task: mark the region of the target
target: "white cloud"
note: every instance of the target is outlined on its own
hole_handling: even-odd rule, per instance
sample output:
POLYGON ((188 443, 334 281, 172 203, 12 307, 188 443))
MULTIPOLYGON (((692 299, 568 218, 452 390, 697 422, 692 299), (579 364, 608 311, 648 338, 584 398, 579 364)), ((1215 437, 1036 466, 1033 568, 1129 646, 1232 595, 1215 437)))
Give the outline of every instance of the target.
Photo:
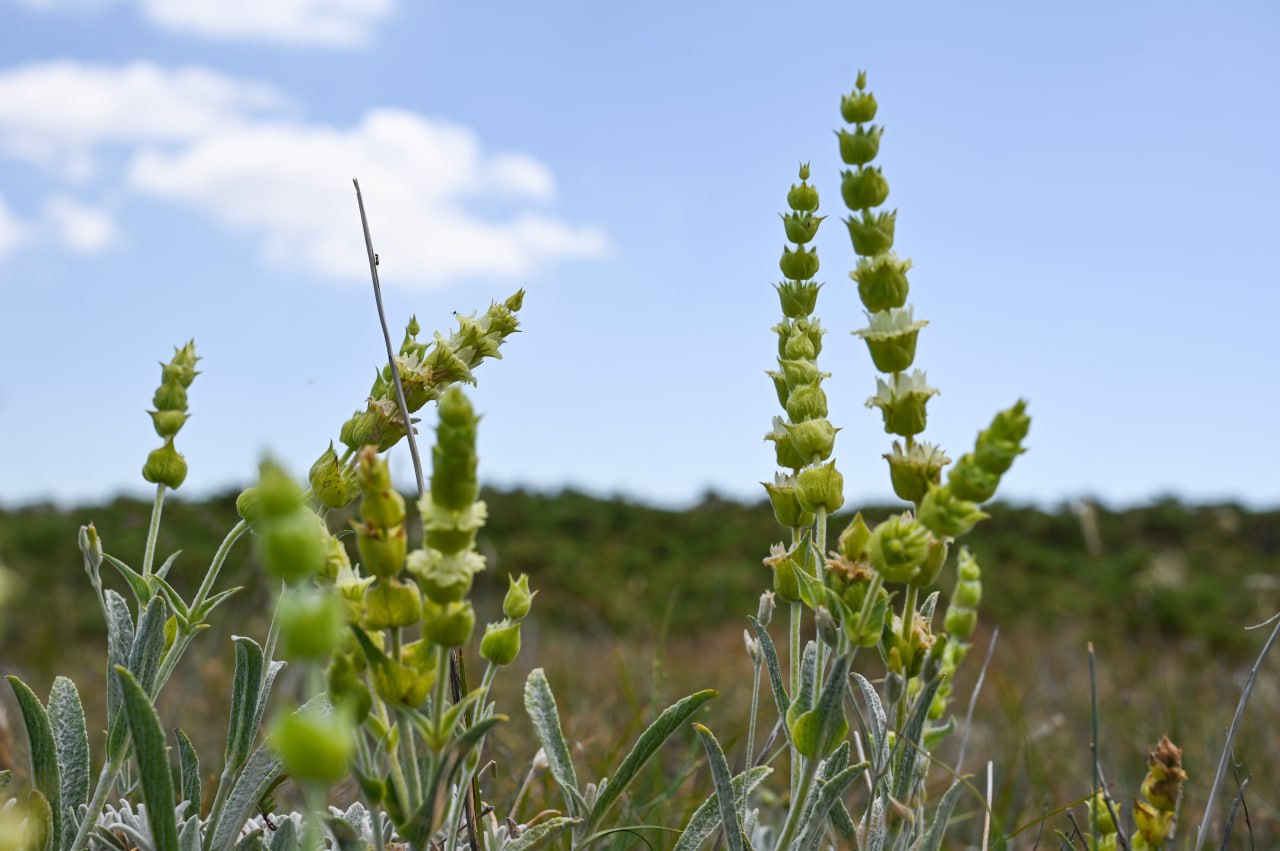
POLYGON ((44 207, 45 218, 60 242, 68 248, 78 253, 90 254, 97 253, 108 247, 116 241, 117 235, 114 221, 106 212, 62 195, 56 195, 46 200, 44 207))
POLYGON ((278 113, 286 105, 283 98, 268 86, 247 82, 199 68, 167 69, 143 61, 121 66, 90 65, 66 60, 32 64, 0 73, 0 148, 22 159, 59 169, 65 176, 79 179, 90 176, 94 169, 92 152, 105 146, 188 141, 226 127, 241 124, 268 112, 278 113))
POLYGON ((376 25, 393 12, 394 0, 19 0, 27 7, 43 11, 96 9, 112 5, 133 5, 146 21, 162 29, 213 39, 236 39, 280 42, 288 44, 348 47, 364 45, 371 42, 376 25))
POLYGON ((2 195, 0 198, 0 260, 28 239, 28 231, 10 211, 2 195))
POLYGON ((375 241, 387 280, 426 285, 468 275, 509 277, 528 274, 544 261, 560 257, 600 256, 606 249, 606 239, 595 229, 574 227, 537 212, 521 211, 506 219, 485 218, 468 210, 468 200, 545 201, 553 194, 554 182, 546 166, 526 156, 486 156, 471 130, 399 110, 371 110, 356 127, 340 128, 298 123, 260 123, 213 134, 175 152, 147 150, 135 158, 127 178, 133 189, 210 211, 228 225, 262 235, 264 253, 273 263, 302 264, 325 276, 362 277, 368 271, 350 178, 359 177, 365 194, 375 241))
MULTIPOLYGON (((203 211, 229 227, 258 236, 266 259, 332 277, 364 279, 368 268, 349 178, 360 177, 387 283, 427 286, 471 276, 506 277, 527 275, 555 259, 600 256, 609 248, 600 230, 567 223, 546 211, 555 194, 555 179, 547 165, 525 153, 487 152, 470 128, 400 109, 371 109, 353 126, 339 126, 299 120, 285 97, 269 87, 196 68, 170 70, 144 62, 112 68, 65 61, 32 65, 0 73, 0 153, 42 166, 64 181, 80 180, 97 170, 102 188, 151 197, 203 211)), ((79 251, 98 251, 116 240, 114 223, 104 212, 58 197, 45 205, 46 222, 66 247, 79 251)))

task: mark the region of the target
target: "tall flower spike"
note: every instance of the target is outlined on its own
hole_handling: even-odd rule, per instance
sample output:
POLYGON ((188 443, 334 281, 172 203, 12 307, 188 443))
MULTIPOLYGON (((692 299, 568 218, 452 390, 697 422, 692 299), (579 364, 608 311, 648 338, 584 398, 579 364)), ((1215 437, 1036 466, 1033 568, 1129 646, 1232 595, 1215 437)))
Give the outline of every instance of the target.
POLYGON ((171 489, 176 489, 184 482, 187 474, 186 460, 175 448, 174 439, 189 417, 187 391, 198 373, 195 368, 198 358, 195 353, 194 340, 179 348, 175 347, 175 353, 170 362, 162 364, 162 380, 153 397, 154 410, 149 412, 156 432, 164 441, 163 445, 150 453, 142 471, 145 480, 154 484, 162 484, 171 489))
POLYGON ((787 418, 775 417, 773 427, 765 439, 775 442, 776 463, 792 473, 771 485, 765 484, 779 522, 795 530, 813 524, 816 507, 832 510, 842 502, 842 479, 832 464, 819 469, 805 469, 828 460, 833 449, 836 430, 827 419, 829 402, 820 384, 828 375, 820 371, 816 362, 825 332, 812 314, 821 285, 812 279, 820 268, 816 249, 806 247, 816 234, 824 217, 816 215, 820 200, 817 189, 808 183, 810 172, 807 163, 799 168, 800 184, 792 186, 786 197, 791 211, 782 215, 785 234, 795 246, 784 246, 779 266, 786 280, 776 286, 784 319, 772 329, 778 337, 778 370, 769 372, 787 418))

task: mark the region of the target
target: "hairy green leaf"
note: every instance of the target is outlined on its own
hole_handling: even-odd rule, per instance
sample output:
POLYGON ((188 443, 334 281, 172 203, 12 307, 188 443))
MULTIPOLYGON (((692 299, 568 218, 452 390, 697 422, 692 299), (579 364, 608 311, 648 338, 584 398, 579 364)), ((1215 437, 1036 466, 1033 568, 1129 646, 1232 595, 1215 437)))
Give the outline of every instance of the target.
POLYGON ((257 728, 251 726, 258 704, 258 694, 264 680, 263 669, 264 658, 261 647, 251 639, 241 636, 233 636, 235 647, 235 663, 230 714, 224 756, 227 764, 234 770, 238 769, 247 759, 257 732, 257 728))
POLYGON ((78 815, 80 806, 87 804, 89 799, 90 771, 90 754, 85 715, 78 691, 70 679, 60 676, 55 678, 49 700, 49 715, 56 745, 61 779, 61 806, 64 812, 68 809, 78 815))
POLYGON ((908 799, 915 785, 914 767, 920 751, 925 723, 930 707, 938 689, 945 677, 940 675, 924 686, 917 698, 904 730, 899 731, 894 748, 897 758, 894 765, 894 799, 904 802, 908 799))
MULTIPOLYGON (((175 805, 172 776, 168 760, 166 737, 146 689, 128 669, 117 665, 116 672, 121 682, 124 708, 137 759, 142 793, 155 844, 158 849, 177 848, 179 839, 174 809, 175 805)), ((157 603, 154 599, 148 611, 157 603)))
POLYGON ((504 846, 505 851, 532 851, 569 829, 578 824, 581 820, 573 817, 561 816, 548 819, 526 830, 518 837, 504 846))
POLYGON ((798 844, 800 848, 806 851, 816 851, 825 833, 829 816, 851 784, 870 767, 866 761, 847 767, 822 784, 809 816, 810 820, 800 838, 798 844))
POLYGON ((715 690, 703 690, 688 696, 670 706, 641 734, 609 783, 598 795, 588 821, 588 825, 595 825, 624 791, 644 765, 650 760, 669 736, 679 727, 703 704, 718 694, 715 690))
POLYGON ((577 815, 586 811, 586 807, 578 788, 578 782, 567 744, 561 726, 555 699, 542 668, 535 668, 527 678, 524 691, 525 706, 535 729, 539 742, 547 757, 551 774, 565 795, 570 815, 577 815))
POLYGON ((960 780, 956 780, 946 791, 934 811, 931 824, 921 846, 921 851, 940 851, 952 812, 965 786, 960 780))
POLYGON ((733 785, 726 758, 720 745, 710 730, 703 725, 695 723, 694 727, 708 755, 720 818, 729 851, 746 851, 742 829, 738 819, 733 785))
MULTIPOLYGON (((718 795, 714 791, 694 812, 672 851, 696 851, 706 840, 712 836, 722 823, 718 795)), ((736 803, 750 796, 751 792, 774 770, 769 766, 756 766, 734 777, 732 783, 736 803)))
MULTIPOLYGON (((790 698, 783 683, 776 648, 766 628, 754 617, 748 618, 757 636, 769 675, 772 689, 780 718, 786 718, 790 705, 790 698)), ((790 734, 788 730, 788 739, 790 734)))
POLYGON ((57 849, 61 847, 62 824, 61 782, 57 747, 49 715, 34 692, 16 676, 8 676, 8 680, 17 699, 23 716, 28 742, 32 781, 36 791, 42 796, 50 814, 47 847, 57 849))
POLYGON ((180 729, 175 729, 175 736, 178 744, 181 784, 181 794, 183 799, 191 802, 190 814, 198 816, 202 807, 203 795, 199 761, 197 753, 191 741, 185 732, 180 729))
POLYGON ((245 764, 226 799, 226 803, 216 824, 207 826, 212 832, 212 838, 208 846, 209 851, 230 851, 236 846, 236 842, 245 823, 255 812, 258 802, 283 773, 283 763, 272 750, 264 745, 257 748, 245 764))

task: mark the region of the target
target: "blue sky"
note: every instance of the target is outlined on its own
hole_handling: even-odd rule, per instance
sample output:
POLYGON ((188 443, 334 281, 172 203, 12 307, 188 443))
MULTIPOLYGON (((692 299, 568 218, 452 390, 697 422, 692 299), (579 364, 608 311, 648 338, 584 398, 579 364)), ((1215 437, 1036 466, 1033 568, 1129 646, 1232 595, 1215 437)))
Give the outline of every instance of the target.
MULTIPOLYGON (((678 505, 709 489, 750 498, 773 472, 771 446, 761 441, 777 405, 764 371, 772 366, 781 209, 798 162, 810 159, 830 219, 818 239, 826 284, 818 311, 830 332, 822 357, 850 500, 886 497, 888 439, 864 401, 875 385, 866 347, 848 333, 862 324, 838 193, 838 98, 866 67, 887 128, 880 158, 899 212, 897 250, 914 260, 912 301, 927 327, 916 360, 937 387, 928 435, 958 455, 995 410, 1025 395, 1035 416, 1029 452, 1006 479, 1005 496, 1048 503, 1087 495, 1122 504, 1166 494, 1277 505, 1280 492, 1269 440, 1280 410, 1275 370, 1277 163, 1280 12, 1269 3, 822 3, 773 5, 746 3, 446 3, 399 0, 0 0, 0 440, 6 448, 0 503, 87 499, 148 489, 137 472, 156 440, 145 412, 171 347, 193 336, 204 359, 179 447, 190 462, 189 495, 248 481, 268 449, 301 474, 362 401, 381 351, 349 178, 359 175, 365 191, 393 326, 415 313, 429 330, 525 287, 524 333, 478 372, 482 477, 496 485, 573 486, 678 505)), ((407 455, 395 467, 408 485, 407 455)))

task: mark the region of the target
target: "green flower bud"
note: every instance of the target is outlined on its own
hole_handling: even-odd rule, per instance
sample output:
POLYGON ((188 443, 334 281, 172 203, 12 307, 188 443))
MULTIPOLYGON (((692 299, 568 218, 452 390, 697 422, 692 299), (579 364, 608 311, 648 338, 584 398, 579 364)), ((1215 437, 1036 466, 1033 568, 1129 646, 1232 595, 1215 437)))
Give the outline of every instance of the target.
POLYGON ((798 212, 812 212, 817 210, 819 205, 819 194, 816 188, 802 181, 800 185, 792 185, 787 196, 787 203, 792 210, 798 212))
POLYGON ((444 394, 439 405, 440 422, 437 431, 437 442, 433 449, 433 471, 431 481, 432 500, 438 505, 457 511, 465 510, 478 496, 476 473, 477 460, 475 452, 476 426, 478 420, 466 395, 455 385, 444 394))
POLYGON ((794 251, 784 246, 783 254, 778 264, 785 278, 802 282, 814 278, 819 270, 820 264, 816 249, 808 250, 803 245, 797 246, 794 251))
POLYGON ((252 526, 256 524, 261 515, 261 506, 257 487, 249 487, 239 494, 236 501, 236 509, 239 516, 252 526))
POLYGON ((278 718, 272 726, 271 745, 283 760, 286 773, 296 780, 332 784, 346 776, 349 763, 355 753, 355 730, 350 718, 345 713, 309 706, 278 718))
POLYGON ((867 546, 871 533, 861 513, 857 512, 849 525, 839 536, 837 547, 840 554, 850 562, 859 562, 864 560, 867 546))
POLYGON ((948 484, 954 494, 959 498, 979 503, 988 501, 994 496, 1000 480, 1000 476, 983 469, 978 463, 975 454, 965 454, 948 473, 948 484))
POLYGON ((828 514, 836 512, 843 504, 843 477, 835 467, 835 463, 831 462, 825 465, 801 471, 797 478, 797 490, 800 503, 804 509, 815 512, 821 508, 826 510, 828 514))
POLYGON ((987 432, 982 432, 975 447, 974 458, 977 466, 994 475, 1000 476, 1007 472, 1018 455, 1022 454, 1025 450, 1015 442, 989 438, 987 432))
POLYGON ((1138 800, 1134 802, 1133 812, 1134 822, 1139 834, 1134 837, 1136 849, 1138 838, 1144 840, 1148 848, 1155 849, 1162 849, 1173 831, 1174 823, 1174 811, 1161 811, 1145 801, 1138 800))
POLYGON ((333 509, 345 508, 356 496, 359 492, 357 485, 346 472, 340 464, 332 442, 310 469, 309 479, 314 494, 321 505, 333 509))
POLYGON ((929 555, 930 538, 927 529, 907 514, 893 516, 879 524, 872 532, 867 545, 868 560, 887 582, 906 582, 912 579, 929 555))
POLYGON ((165 381, 172 380, 177 382, 185 388, 189 387, 199 373, 194 369, 199 359, 195 352, 194 341, 192 340, 180 348, 175 347, 175 353, 169 364, 162 365, 162 374, 165 381))
POLYGON ((809 212, 795 212, 788 214, 780 214, 783 220, 787 238, 792 242, 801 245, 809 243, 815 237, 821 223, 825 217, 818 217, 809 212))
POLYGON ((768 626, 771 621, 776 605, 774 592, 766 591, 761 594, 759 599, 757 615, 757 620, 764 626, 768 626))
MULTIPOLYGON (((835 437, 839 429, 834 428, 828 420, 816 419, 794 424, 784 424, 784 428, 790 438, 794 451, 805 460, 805 464, 826 461, 833 451, 835 437)), ((805 488, 801 483, 801 492, 805 488)), ((801 499, 803 504, 804 498, 802 494, 801 499)))
POLYGON ((852 210, 865 210, 882 205, 889 195, 889 186, 879 167, 863 167, 856 170, 847 170, 842 172, 841 193, 846 206, 852 210))
POLYGON ((431 549, 410 552, 406 565, 407 570, 429 599, 437 603, 449 603, 462 600, 472 588, 474 575, 485 569, 485 560, 482 555, 469 551, 444 553, 431 549))
POLYGON ((914 443, 904 452, 899 442, 893 441, 893 452, 882 456, 888 461, 893 489, 900 498, 917 504, 925 495, 930 485, 939 484, 942 469, 950 460, 938 446, 927 442, 914 443))
MULTIPOLYGON (((522 308, 525 291, 521 288, 504 302, 505 308, 512 313, 517 312, 522 308)), ((515 330, 514 326, 506 333, 510 333, 515 330)))
POLYGON ((784 374, 780 371, 766 371, 766 375, 770 377, 774 384, 775 389, 780 405, 785 408, 789 395, 789 391, 784 374))
POLYGON ((989 516, 983 512, 972 502, 963 500, 956 496, 949 486, 933 486, 921 502, 919 510, 919 521, 936 535, 942 537, 959 537, 970 531, 975 524, 989 516))
POLYGON ((774 417, 774 429, 765 435, 764 440, 774 442, 775 446, 776 463, 778 467, 787 468, 797 471, 809 463, 809 459, 801 454, 785 422, 779 417, 774 417))
POLYGON ((841 114, 845 121, 850 124, 865 123, 873 120, 877 110, 877 104, 873 94, 865 91, 865 72, 860 72, 858 76, 858 83, 856 91, 841 97, 841 114))
POLYGON ((932 585, 937 579, 945 563, 948 552, 948 543, 944 540, 940 540, 931 536, 928 554, 916 575, 909 582, 918 588, 926 588, 932 585))
POLYGON ((478 532, 487 519, 487 507, 483 501, 475 501, 462 511, 454 511, 435 505, 429 492, 417 501, 423 520, 426 546, 447 553, 461 552, 472 548, 478 532))
POLYGON ((968 609, 976 609, 981 602, 982 588, 980 582, 961 582, 956 585, 952 598, 952 606, 968 609))
POLYGON ((781 358, 789 360, 813 360, 818 355, 818 349, 811 336, 799 329, 786 329, 785 336, 781 337, 780 354, 781 358))
POLYGON ((186 389, 180 383, 174 382, 160 384, 153 397, 153 406, 159 411, 185 411, 188 406, 186 389))
POLYGON ((257 501, 263 518, 281 517, 293 514, 304 506, 302 488, 278 465, 269 459, 261 462, 259 483, 256 489, 257 501))
POLYGON ((362 624, 368 631, 416 625, 423 617, 423 598, 418 586, 410 582, 402 582, 392 577, 381 577, 367 588, 364 595, 365 616, 362 624))
POLYGON ((372 696, 368 687, 360 678, 356 666, 347 654, 338 653, 333 655, 326 671, 326 686, 330 698, 336 708, 347 711, 356 725, 362 724, 372 708, 372 696))
POLYGON ((867 310, 874 313, 904 306, 909 292, 907 273, 911 267, 911 261, 900 261, 894 252, 859 259, 856 269, 849 276, 857 282, 860 298, 867 310))
POLYGON ((481 657, 495 665, 504 666, 511 664, 518 655, 521 648, 521 639, 520 624, 508 621, 489 624, 481 641, 480 650, 481 657))
POLYGON ((1026 413, 1027 402, 1021 399, 1013 406, 997 414, 988 430, 992 437, 996 439, 1020 442, 1025 439, 1029 431, 1030 417, 1026 413))
POLYGON ((189 418, 185 410, 158 410, 149 412, 156 432, 162 438, 171 438, 175 436, 189 418))
POLYGON ((878 153, 880 141, 884 129, 872 125, 868 127, 858 126, 853 133, 846 130, 837 131, 841 159, 846 165, 863 166, 875 159, 878 153))
POLYGON ((407 549, 407 539, 405 527, 401 524, 389 529, 374 526, 353 521, 352 525, 356 532, 357 549, 365 572, 378 577, 392 576, 399 572, 404 565, 407 549))
POLYGON ((867 400, 867 407, 877 407, 881 409, 887 433, 909 437, 924 431, 926 424, 926 404, 929 398, 940 393, 937 389, 928 385, 925 373, 920 370, 913 370, 911 374, 900 373, 893 376, 889 383, 877 378, 877 394, 867 400))
POLYGON ((435 680, 435 675, 432 671, 390 660, 382 664, 370 666, 375 690, 380 698, 394 705, 415 708, 419 707, 426 699, 435 680))
POLYGON ((465 644, 471 636, 475 623, 474 609, 469 601, 446 603, 442 605, 432 604, 425 606, 423 632, 424 637, 433 643, 446 648, 460 647, 465 644))
POLYGON ((777 597, 786 602, 797 602, 801 600, 797 573, 799 568, 793 557, 795 551, 786 549, 782 544, 774 544, 771 548, 770 556, 764 559, 764 564, 772 569, 774 574, 773 588, 777 597))
POLYGON ((165 441, 163 446, 151 452, 141 473, 146 481, 156 484, 162 484, 171 489, 177 489, 185 480, 188 468, 184 457, 176 451, 171 437, 165 441))
POLYGON ((788 415, 793 422, 802 422, 810 420, 825 419, 828 414, 828 408, 827 397, 824 390, 817 384, 799 386, 790 393, 785 406, 788 415))
POLYGON ((328 582, 335 582, 339 577, 351 572, 351 565, 345 545, 339 538, 333 535, 328 535, 325 542, 326 558, 325 563, 317 575, 317 579, 322 579, 328 582))
POLYGON ((802 528, 814 524, 815 516, 800 505, 795 477, 785 476, 779 474, 773 483, 761 483, 767 492, 777 520, 780 525, 791 528, 802 528))
POLYGON ((379 458, 373 447, 367 446, 359 453, 356 474, 362 495, 360 514, 366 524, 386 529, 390 529, 403 523, 405 516, 405 502, 392 486, 387 461, 379 458))
POLYGON ((885 373, 901 372, 909 368, 914 360, 919 330, 928 325, 927 321, 914 321, 912 307, 892 308, 875 313, 867 313, 869 327, 853 332, 866 342, 876 368, 885 373))
POLYGON ((859 218, 851 216, 845 219, 855 252, 864 257, 872 257, 889 252, 892 248, 895 234, 896 211, 872 213, 864 210, 859 218))
POLYGON ((787 281, 774 285, 778 293, 783 314, 788 318, 797 319, 809 316, 815 310, 817 297, 822 285, 811 281, 787 281))
POLYGON ((295 584, 324 569, 327 553, 326 539, 328 534, 321 519, 307 508, 300 508, 282 517, 273 517, 263 521, 258 537, 259 557, 268 573, 290 584, 295 584))
POLYGON ((828 377, 828 373, 821 372, 813 360, 797 360, 779 359, 778 363, 781 368, 788 389, 793 391, 797 386, 815 384, 828 377))
POLYGON ((974 454, 977 465, 983 469, 998 476, 1006 473, 1016 456, 1026 451, 1020 446, 1029 431, 1030 419, 1025 412, 1026 404, 1025 400, 1019 400, 1014 406, 997 414, 990 427, 979 434, 974 454))
POLYGON ((344 607, 335 592, 308 588, 288 589, 281 598, 277 610, 281 650, 284 657, 291 660, 309 659, 314 660, 325 659, 337 649, 346 630, 344 607))
POLYGON ((509 576, 509 588, 503 600, 502 611, 507 618, 517 622, 527 616, 531 608, 532 599, 537 592, 530 592, 528 576, 522 573, 518 579, 509 576))
POLYGON ((1112 813, 1112 809, 1106 798, 1106 793, 1100 789, 1087 804, 1090 814, 1091 823, 1096 825, 1096 831, 1101 836, 1108 836, 1117 833, 1117 826, 1112 813))

